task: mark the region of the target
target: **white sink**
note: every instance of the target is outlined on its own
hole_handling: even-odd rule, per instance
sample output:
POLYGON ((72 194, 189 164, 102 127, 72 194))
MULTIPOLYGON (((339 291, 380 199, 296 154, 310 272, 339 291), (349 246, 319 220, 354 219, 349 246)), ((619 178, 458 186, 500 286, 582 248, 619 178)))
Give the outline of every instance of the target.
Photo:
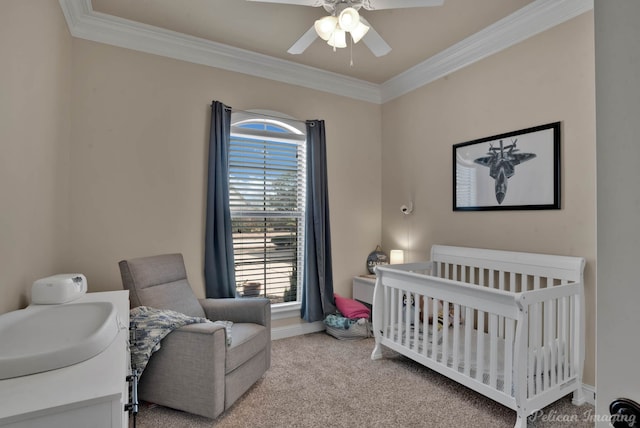
POLYGON ((0 379, 12 378, 60 368, 79 363, 95 356, 108 347, 118 334, 117 310, 111 302, 89 302, 57 305, 33 305, 24 309, 0 315, 0 379))

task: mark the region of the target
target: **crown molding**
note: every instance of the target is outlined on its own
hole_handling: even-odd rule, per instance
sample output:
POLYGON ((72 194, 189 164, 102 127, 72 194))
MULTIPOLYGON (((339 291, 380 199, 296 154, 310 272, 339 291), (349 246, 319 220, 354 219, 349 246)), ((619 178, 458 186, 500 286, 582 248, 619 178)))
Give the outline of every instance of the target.
POLYGON ((381 84, 381 93, 382 103, 389 101, 501 51, 564 22, 590 10, 593 9, 593 0, 537 0, 469 37, 457 43, 415 66, 381 84))
POLYGON ((365 81, 280 59, 196 37, 94 11, 90 0, 59 0, 71 34, 74 37, 208 66, 305 87, 378 104, 381 104, 379 85, 365 81))
POLYGON ((94 11, 90 0, 59 0, 71 34, 74 37, 236 72, 313 89, 372 103, 380 104, 398 97, 511 46, 530 37, 592 9, 594 0, 538 0, 449 48, 379 85, 366 81, 238 48, 94 11))

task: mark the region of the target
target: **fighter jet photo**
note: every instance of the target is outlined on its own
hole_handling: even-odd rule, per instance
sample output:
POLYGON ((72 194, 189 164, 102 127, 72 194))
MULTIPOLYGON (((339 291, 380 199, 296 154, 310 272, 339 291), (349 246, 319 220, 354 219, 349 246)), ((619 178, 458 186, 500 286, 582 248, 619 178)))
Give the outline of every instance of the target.
POLYGON ((490 142, 488 156, 478 158, 473 161, 475 163, 489 168, 489 176, 495 180, 495 194, 498 204, 502 203, 506 195, 508 179, 512 177, 515 173, 515 166, 521 163, 536 157, 536 154, 530 153, 514 153, 520 151, 516 147, 517 138, 512 143, 505 146, 502 139, 499 143, 500 147, 494 147, 490 142))

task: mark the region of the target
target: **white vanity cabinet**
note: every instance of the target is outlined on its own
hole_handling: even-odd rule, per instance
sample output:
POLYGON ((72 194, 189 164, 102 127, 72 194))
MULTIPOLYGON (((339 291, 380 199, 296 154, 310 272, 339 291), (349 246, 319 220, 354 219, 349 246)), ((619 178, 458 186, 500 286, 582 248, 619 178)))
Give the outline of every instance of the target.
POLYGON ((128 344, 129 334, 129 291, 114 291, 110 292, 88 293, 70 304, 82 302, 109 301, 117 307, 120 329, 114 341, 104 351, 92 358, 74 365, 50 371, 0 381, 0 428, 128 428, 128 413, 124 410, 128 400, 128 385, 126 378, 130 370, 130 360, 128 344))

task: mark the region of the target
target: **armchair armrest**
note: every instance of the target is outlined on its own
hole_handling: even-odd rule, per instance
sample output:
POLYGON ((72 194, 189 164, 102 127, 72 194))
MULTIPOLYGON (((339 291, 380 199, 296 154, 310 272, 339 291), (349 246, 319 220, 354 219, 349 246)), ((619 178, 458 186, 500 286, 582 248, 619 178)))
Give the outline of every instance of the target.
POLYGON ((263 298, 243 298, 211 299, 199 299, 207 318, 211 320, 222 320, 231 321, 235 323, 253 323, 262 325, 270 328, 271 314, 270 300, 263 298))
POLYGON ((162 341, 161 348, 152 355, 141 377, 140 384, 140 397, 144 400, 214 418, 224 410, 225 370, 227 351, 224 326, 207 323, 199 323, 184 326, 169 333, 162 341))
MULTIPOLYGON (((195 334, 210 335, 214 334, 218 330, 224 330, 224 326, 219 324, 206 323, 198 323, 190 324, 183 326, 173 331, 179 331, 182 333, 195 334)), ((182 334, 179 335, 182 336, 182 334)))

